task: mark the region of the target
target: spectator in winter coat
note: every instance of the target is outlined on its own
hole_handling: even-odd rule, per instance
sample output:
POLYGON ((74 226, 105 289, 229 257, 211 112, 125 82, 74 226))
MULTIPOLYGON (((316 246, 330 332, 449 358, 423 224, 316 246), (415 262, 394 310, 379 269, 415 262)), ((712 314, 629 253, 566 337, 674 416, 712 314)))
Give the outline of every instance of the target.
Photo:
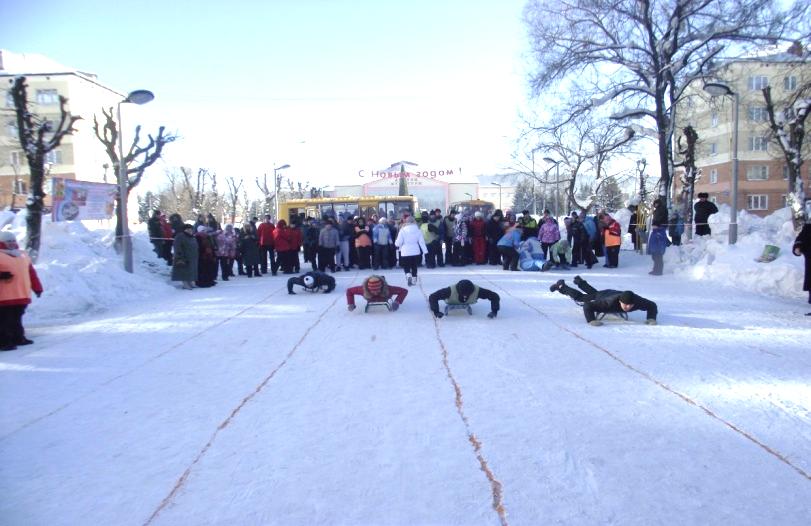
POLYGON ((147 221, 148 232, 154 251, 158 257, 163 257, 164 252, 164 248, 163 232, 161 227, 160 218, 161 213, 160 210, 154 210, 151 217, 147 221))
POLYGON ((668 221, 668 211, 662 198, 655 198, 652 204, 652 225, 655 226, 667 227, 668 221))
POLYGON ((468 237, 468 228, 467 219, 464 214, 460 214, 456 218, 454 225, 453 242, 453 246, 450 263, 453 266, 463 266, 466 264, 465 249, 469 244, 468 237))
POLYGON ((528 210, 523 210, 522 213, 521 222, 523 229, 522 234, 525 240, 531 237, 537 237, 538 231, 538 224, 536 220, 532 216, 528 210))
MULTIPOLYGON (((808 302, 811 303, 811 217, 806 216, 806 221, 800 233, 795 240, 792 250, 795 256, 803 255, 805 260, 805 265, 803 291, 808 291, 809 297, 808 302)), ((811 317, 811 311, 805 315, 811 317)), ((805 208, 810 208, 807 204, 805 208)))
POLYGON ((482 265, 486 263, 487 238, 486 229, 487 225, 483 218, 483 214, 479 211, 477 211, 469 225, 469 231, 471 239, 473 258, 473 262, 477 265, 482 265))
POLYGON ((196 237, 198 244, 198 277, 195 283, 197 287, 205 288, 216 285, 217 267, 217 257, 216 250, 207 226, 201 225, 197 227, 196 237))
POLYGON ((539 229, 538 238, 542 245, 545 259, 548 259, 548 248, 561 239, 560 230, 558 225, 551 216, 547 216, 539 229))
POLYGON ((233 225, 228 224, 225 228, 225 230, 220 232, 217 237, 217 256, 220 263, 221 270, 221 274, 223 281, 228 281, 230 276, 234 276, 233 269, 233 262, 236 256, 237 246, 237 238, 234 232, 233 225))
POLYGON ((567 239, 561 239, 550 247, 549 248, 549 258, 541 269, 543 271, 547 271, 552 268, 553 265, 559 269, 568 270, 573 257, 572 249, 567 239))
POLYGON ((606 254, 606 262, 603 267, 610 268, 618 268, 618 259, 621 242, 621 225, 607 213, 603 212, 598 216, 604 228, 604 243, 606 254))
POLYGON ((339 267, 343 266, 343 270, 349 270, 352 261, 351 252, 352 245, 351 241, 354 236, 354 226, 342 216, 338 220, 337 230, 339 235, 339 244, 337 250, 339 267))
POLYGON ((668 223, 668 234, 670 237, 673 245, 677 246, 681 246, 681 239, 685 228, 683 216, 678 204, 675 202, 669 211, 668 223))
POLYGON ((444 239, 445 245, 445 260, 446 264, 452 264, 453 260, 453 249, 456 218, 456 212, 452 209, 443 220, 445 237, 444 239))
POLYGON ((266 274, 268 270, 268 259, 270 262, 274 275, 278 266, 275 260, 274 247, 274 238, 273 234, 275 227, 269 214, 264 216, 264 221, 256 226, 260 253, 259 263, 262 274, 266 274))
POLYGON ((28 255, 23 251, 19 249, 15 235, 8 231, 2 231, 0 235, 0 351, 14 350, 17 346, 32 344, 32 340, 26 338, 22 322, 22 318, 28 305, 31 301, 31 291, 39 298, 44 290, 35 269, 28 255))
POLYGON ((364 218, 360 216, 357 220, 354 230, 354 235, 356 254, 359 269, 367 269, 371 268, 372 245, 371 229, 367 226, 364 218))
POLYGON ((502 214, 501 210, 496 210, 486 223, 487 256, 489 264, 493 265, 497 265, 501 263, 501 255, 497 244, 504 234, 504 230, 502 224, 502 214))
POLYGON ((302 286, 307 292, 317 292, 321 290, 325 293, 328 293, 335 289, 336 283, 333 277, 323 272, 315 271, 311 271, 299 276, 289 278, 287 284, 288 294, 294 295, 293 288, 294 285, 302 286))
POLYGON ((289 256, 291 268, 294 273, 298 273, 301 271, 299 254, 301 251, 303 240, 303 233, 297 217, 291 224, 290 230, 291 232, 291 237, 292 249, 289 256))
POLYGON ((631 236, 633 247, 635 251, 639 250, 639 240, 637 235, 638 223, 638 205, 629 205, 628 208, 631 212, 631 215, 629 221, 628 232, 631 236))
POLYGON ((588 227, 590 223, 594 232, 596 238, 596 228, 593 222, 587 218, 585 211, 581 211, 573 220, 573 242, 575 243, 573 247, 573 267, 584 263, 589 270, 597 261, 592 249, 592 239, 588 227))
POLYGON ((373 248, 373 269, 377 270, 381 268, 387 269, 391 268, 389 261, 389 248, 393 243, 393 239, 388 225, 388 221, 385 217, 381 217, 376 225, 372 228, 373 248))
POLYGON ((244 226, 240 243, 240 249, 247 277, 261 277, 260 266, 260 251, 257 232, 257 228, 250 222, 244 226))
MULTIPOLYGON (((365 279, 362 285, 354 287, 348 288, 346 292, 347 304, 348 311, 352 311, 356 308, 354 296, 361 295, 366 299, 368 303, 385 303, 389 305, 390 310, 396 311, 403 302, 409 292, 405 289, 387 284, 384 276, 372 275, 365 279)), ((415 223, 412 223, 415 230, 419 233, 415 223)))
POLYGON ((336 268, 335 261, 336 251, 341 243, 338 230, 333 227, 332 220, 327 219, 319 234, 318 249, 318 270, 323 273, 328 266, 332 272, 340 271, 340 267, 336 268))
POLYGON ((653 261, 653 270, 648 274, 659 276, 663 274, 663 268, 664 264, 663 257, 669 242, 666 233, 666 227, 663 225, 653 225, 648 240, 647 250, 653 261))
POLYGON ((590 248, 595 257, 594 259, 596 264, 596 257, 602 255, 602 247, 599 235, 599 230, 596 217, 592 216, 587 216, 583 211, 582 222, 583 220, 583 225, 588 235, 589 243, 590 248))
POLYGON ((400 252, 400 265, 403 269, 406 275, 408 285, 410 286, 416 283, 418 263, 422 254, 426 254, 428 250, 425 244, 424 237, 416 224, 415 220, 411 215, 404 219, 405 226, 401 228, 395 241, 396 246, 400 252))
POLYGON ((444 300, 448 306, 470 306, 477 302, 478 299, 485 299, 490 301, 491 310, 487 317, 491 319, 496 318, 500 305, 500 298, 498 294, 492 291, 475 285, 470 280, 462 280, 455 284, 436 291, 429 296, 429 305, 431 310, 436 318, 442 318, 443 314, 439 309, 439 301, 444 300))
POLYGON ((520 247, 522 230, 521 225, 517 224, 508 228, 497 244, 498 250, 500 251, 503 262, 503 270, 518 271, 518 251, 520 247))
POLYGON ((282 219, 277 222, 276 227, 273 232, 274 246, 277 253, 277 267, 270 270, 274 276, 280 267, 284 274, 294 274, 294 258, 297 258, 297 252, 298 246, 296 243, 296 236, 285 220, 282 219))
POLYGON ((198 277, 199 251, 198 244, 194 234, 194 228, 192 224, 185 224, 182 231, 176 236, 173 245, 173 264, 171 277, 172 281, 181 281, 183 289, 190 289, 194 288, 192 282, 196 281, 198 277))
POLYGON ((422 233, 428 251, 425 258, 426 267, 430 269, 436 267, 438 251, 441 259, 441 241, 439 237, 439 230, 433 210, 430 214, 424 211, 424 218, 419 227, 422 233))
POLYGON ((313 271, 317 270, 317 258, 318 242, 320 231, 316 221, 308 217, 304 220, 304 224, 302 227, 304 258, 304 263, 310 263, 313 271))
POLYGON ((709 227, 708 220, 709 216, 718 212, 717 206, 708 200, 709 195, 705 192, 698 193, 698 201, 694 206, 694 219, 696 226, 695 232, 697 236, 711 235, 711 228, 709 227))
POLYGON ((627 313, 638 310, 645 310, 647 315, 646 323, 650 325, 656 325, 657 306, 654 302, 637 295, 631 291, 620 291, 608 289, 598 291, 579 276, 575 276, 574 283, 584 292, 581 292, 566 285, 564 280, 559 280, 549 288, 551 292, 557 291, 571 298, 577 303, 582 305, 585 318, 590 325, 597 326, 604 324, 597 318, 597 314, 616 314, 627 319, 627 313))
POLYGON ((184 231, 185 225, 182 218, 180 214, 174 213, 169 216, 169 223, 171 227, 172 231, 172 238, 173 240, 176 236, 184 231))

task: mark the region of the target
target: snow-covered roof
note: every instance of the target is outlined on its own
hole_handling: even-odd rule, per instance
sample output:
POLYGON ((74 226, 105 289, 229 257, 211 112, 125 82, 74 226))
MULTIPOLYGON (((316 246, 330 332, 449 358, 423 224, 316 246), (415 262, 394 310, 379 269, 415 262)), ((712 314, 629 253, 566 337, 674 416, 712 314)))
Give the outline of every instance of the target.
POLYGON ((19 75, 69 73, 74 73, 93 78, 96 78, 95 74, 83 72, 71 67, 63 65, 48 57, 40 54, 32 53, 17 53, 4 49, 0 49, 0 73, 19 75))

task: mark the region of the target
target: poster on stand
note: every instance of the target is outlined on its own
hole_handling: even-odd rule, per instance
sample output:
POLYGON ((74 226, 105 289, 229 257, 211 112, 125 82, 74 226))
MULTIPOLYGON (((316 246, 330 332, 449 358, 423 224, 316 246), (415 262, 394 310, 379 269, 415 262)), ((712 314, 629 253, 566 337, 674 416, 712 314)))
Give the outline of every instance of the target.
POLYGON ((94 220, 110 219, 113 215, 117 195, 119 190, 118 185, 113 184, 97 183, 61 178, 52 178, 52 221, 94 220))

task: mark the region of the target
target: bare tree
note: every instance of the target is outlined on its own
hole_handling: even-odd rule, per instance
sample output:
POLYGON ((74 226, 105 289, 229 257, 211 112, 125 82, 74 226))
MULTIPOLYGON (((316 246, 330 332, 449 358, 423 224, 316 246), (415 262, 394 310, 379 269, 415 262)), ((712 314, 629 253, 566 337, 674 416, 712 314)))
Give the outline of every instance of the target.
POLYGON ((681 195, 682 215, 685 225, 688 238, 692 235, 693 209, 693 202, 695 185, 701 176, 701 172, 696 165, 696 148, 698 140, 698 134, 692 126, 688 126, 683 129, 684 135, 677 140, 678 148, 678 153, 683 156, 683 161, 674 166, 685 168, 680 177, 682 188, 681 195), (686 140, 686 144, 682 144, 682 137, 686 140))
POLYGON ((807 34, 808 2, 798 2, 786 12, 780 12, 777 1, 768 0, 531 0, 524 11, 537 68, 530 81, 536 95, 562 87, 571 94, 562 123, 570 122, 606 103, 625 108, 617 114, 623 117, 645 117, 655 121, 661 178, 659 193, 667 197, 673 174, 672 143, 677 105, 692 82, 703 77, 712 66, 712 62, 724 54, 741 53, 749 45, 795 38, 798 31, 807 34))
POLYGON ((243 182, 242 178, 238 181, 233 177, 226 177, 226 182, 229 188, 228 197, 230 208, 230 222, 234 224, 237 212, 237 205, 239 201, 239 192, 243 182))
MULTIPOLYGON (((126 154, 121 161, 117 150, 118 139, 120 131, 116 122, 113 117, 113 106, 107 110, 103 108, 102 113, 105 119, 104 125, 100 126, 98 118, 95 114, 93 128, 96 136, 103 146, 115 170, 117 183, 121 185, 121 172, 120 167, 123 163, 126 180, 125 182, 127 198, 129 194, 141 181, 146 169, 154 164, 157 160, 161 158, 164 146, 178 139, 176 135, 165 133, 165 126, 160 126, 157 136, 147 135, 146 145, 141 145, 141 125, 136 126, 134 137, 126 154)), ((117 242, 116 246, 120 249, 120 241, 123 230, 121 210, 127 203, 122 203, 118 194, 116 198, 117 212, 116 235, 117 242)))
POLYGON ((28 163, 30 175, 30 187, 26 205, 28 214, 26 219, 27 231, 26 248, 32 260, 36 262, 40 250, 42 217, 45 193, 44 188, 46 158, 47 154, 57 148, 64 137, 76 131, 72 126, 82 117, 70 115, 66 108, 67 99, 59 95, 59 122, 55 123, 30 111, 27 95, 27 85, 24 77, 16 77, 11 91, 15 109, 19 141, 28 163))
POLYGON ((275 199, 276 191, 279 187, 278 180, 272 189, 268 187, 268 174, 264 172, 261 184, 258 176, 256 179, 256 185, 262 193, 264 201, 263 213, 276 216, 275 205, 275 199))
POLYGON ((788 171, 787 205, 792 208, 797 227, 802 223, 804 212, 803 205, 805 196, 801 174, 801 168, 804 163, 804 156, 809 153, 804 150, 805 128, 805 122, 811 110, 811 79, 796 90, 780 107, 772 98, 771 88, 767 87, 762 90, 766 102, 766 106, 773 143, 777 144, 786 162, 788 171))

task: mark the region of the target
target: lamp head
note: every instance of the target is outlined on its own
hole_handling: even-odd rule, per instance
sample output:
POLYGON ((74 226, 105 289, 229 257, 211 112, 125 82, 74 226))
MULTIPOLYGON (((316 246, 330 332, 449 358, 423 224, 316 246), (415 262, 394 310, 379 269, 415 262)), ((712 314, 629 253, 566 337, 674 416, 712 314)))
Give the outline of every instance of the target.
POLYGON ((128 94, 124 102, 132 103, 136 104, 141 105, 145 104, 151 101, 155 98, 154 94, 150 91, 146 90, 134 90, 128 94))
POLYGON ((727 85, 723 83, 717 82, 708 82, 710 83, 705 83, 703 89, 712 96, 718 96, 733 95, 734 93, 731 88, 727 85))

